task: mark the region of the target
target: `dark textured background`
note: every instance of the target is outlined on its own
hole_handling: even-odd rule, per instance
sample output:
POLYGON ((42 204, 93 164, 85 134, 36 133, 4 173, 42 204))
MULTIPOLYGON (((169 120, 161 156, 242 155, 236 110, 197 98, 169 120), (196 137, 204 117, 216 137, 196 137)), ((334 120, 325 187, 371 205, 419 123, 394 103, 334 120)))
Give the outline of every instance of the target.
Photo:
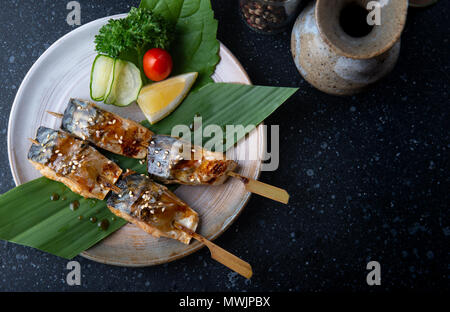
MULTIPOLYGON (((449 1, 442 1, 428 10, 409 10, 407 25, 402 40, 402 50, 398 64, 391 74, 368 92, 357 96, 343 98, 326 95, 312 88, 297 72, 290 54, 290 31, 272 37, 252 33, 241 21, 238 14, 237 1, 212 1, 219 24, 218 37, 239 59, 255 84, 300 87, 300 91, 266 120, 267 124, 281 124, 281 163, 279 171, 261 174, 261 180, 287 188, 292 197, 287 207, 254 195, 240 217, 216 242, 250 262, 254 270, 254 277, 247 281, 211 260, 206 249, 180 260, 160 266, 134 269, 103 265, 78 257, 82 271, 82 286, 70 287, 65 282, 67 261, 33 249, 0 241, 0 290, 39 291, 53 290, 156 291, 260 291, 264 290, 283 291, 378 291, 406 289, 443 291, 449 289, 449 148, 449 1), (380 261, 382 271, 382 286, 369 287, 366 283, 366 264, 371 260, 380 261)), ((6 135, 10 109, 17 90, 26 73, 39 56, 56 40, 73 29, 66 24, 66 1, 14 1, 2 1, 0 24, 0 194, 14 187, 7 156, 6 135)), ((127 12, 131 5, 137 6, 139 1, 81 0, 82 24, 112 14, 127 12)))

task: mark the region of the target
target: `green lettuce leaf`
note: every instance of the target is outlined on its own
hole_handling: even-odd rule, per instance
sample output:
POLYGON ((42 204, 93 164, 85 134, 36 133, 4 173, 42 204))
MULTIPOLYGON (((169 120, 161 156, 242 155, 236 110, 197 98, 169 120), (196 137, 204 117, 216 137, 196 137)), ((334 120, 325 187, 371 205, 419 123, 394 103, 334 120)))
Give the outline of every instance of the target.
POLYGON ((214 18, 214 14, 209 0, 142 0, 140 6, 149 9, 175 24, 175 38, 171 45, 170 52, 174 62, 173 75, 191 72, 198 72, 199 75, 193 89, 197 89, 213 81, 211 76, 214 72, 216 66, 220 59, 218 54, 220 45, 216 38, 218 23, 214 18))

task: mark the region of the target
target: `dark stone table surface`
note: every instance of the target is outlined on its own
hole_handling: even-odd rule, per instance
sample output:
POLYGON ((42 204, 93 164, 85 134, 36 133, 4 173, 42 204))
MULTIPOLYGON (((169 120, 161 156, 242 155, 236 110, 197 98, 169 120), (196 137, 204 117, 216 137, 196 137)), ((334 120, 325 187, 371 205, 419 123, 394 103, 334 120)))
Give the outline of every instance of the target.
MULTIPOLYGON (((209 252, 205 249, 183 259, 163 265, 143 268, 125 268, 99 264, 77 256, 82 271, 81 286, 67 286, 66 281, 66 260, 30 248, 0 241, 0 291, 292 291, 309 292, 330 291, 449 290, 449 240, 450 236, 449 201, 449 84, 450 80, 449 45, 450 1, 443 1, 426 10, 410 10, 402 41, 401 57, 392 73, 366 93, 350 97, 334 97, 315 90, 297 72, 290 54, 290 30, 275 36, 260 35, 251 31, 239 18, 237 1, 212 1, 219 24, 218 37, 239 59, 255 84, 299 87, 297 94, 267 119, 266 124, 280 124, 281 165, 276 172, 263 172, 261 180, 286 188, 292 196, 288 206, 253 196, 241 216, 216 242, 252 263, 255 277, 248 281, 210 259, 209 252), (373 259, 381 264, 381 286, 368 286, 366 282, 366 264, 373 259)), ((0 194, 14 187, 8 162, 6 136, 9 114, 16 92, 29 68, 51 44, 74 28, 66 23, 68 1, 40 0, 11 0, 2 2, 0 13, 0 194)), ((81 0, 81 20, 83 24, 101 17, 126 12, 140 1, 98 0, 81 0)))

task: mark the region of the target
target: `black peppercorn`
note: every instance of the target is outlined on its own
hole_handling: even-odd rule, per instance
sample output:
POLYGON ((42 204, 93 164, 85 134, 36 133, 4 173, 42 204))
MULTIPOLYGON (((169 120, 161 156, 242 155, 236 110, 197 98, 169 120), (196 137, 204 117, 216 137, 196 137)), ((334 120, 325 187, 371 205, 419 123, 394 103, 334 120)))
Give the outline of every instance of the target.
POLYGON ((305 0, 270 0, 272 1, 264 0, 240 0, 240 8, 241 14, 248 26, 252 29, 262 33, 276 33, 284 30, 284 28, 296 17, 298 5, 305 0))

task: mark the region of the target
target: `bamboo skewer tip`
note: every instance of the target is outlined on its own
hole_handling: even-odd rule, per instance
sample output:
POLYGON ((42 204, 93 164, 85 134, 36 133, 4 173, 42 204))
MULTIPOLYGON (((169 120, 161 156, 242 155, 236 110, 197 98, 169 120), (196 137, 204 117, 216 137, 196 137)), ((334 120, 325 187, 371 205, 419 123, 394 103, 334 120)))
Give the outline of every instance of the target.
POLYGON ((30 138, 27 139, 34 144, 39 145, 40 145, 40 143, 34 139, 30 138))
POLYGON ((242 176, 234 172, 230 171, 227 174, 232 177, 240 180, 245 186, 247 191, 251 192, 270 199, 280 202, 284 204, 288 204, 289 198, 290 197, 287 191, 285 190, 256 180, 242 176))
POLYGON ((176 222, 174 222, 174 227, 184 232, 200 242, 206 246, 210 251, 212 258, 227 267, 246 278, 249 279, 252 277, 253 273, 251 265, 243 260, 220 247, 199 234, 195 232, 176 222))
POLYGON ((48 113, 54 116, 55 117, 59 118, 63 118, 64 116, 64 114, 54 112, 50 111, 45 111, 48 113))

